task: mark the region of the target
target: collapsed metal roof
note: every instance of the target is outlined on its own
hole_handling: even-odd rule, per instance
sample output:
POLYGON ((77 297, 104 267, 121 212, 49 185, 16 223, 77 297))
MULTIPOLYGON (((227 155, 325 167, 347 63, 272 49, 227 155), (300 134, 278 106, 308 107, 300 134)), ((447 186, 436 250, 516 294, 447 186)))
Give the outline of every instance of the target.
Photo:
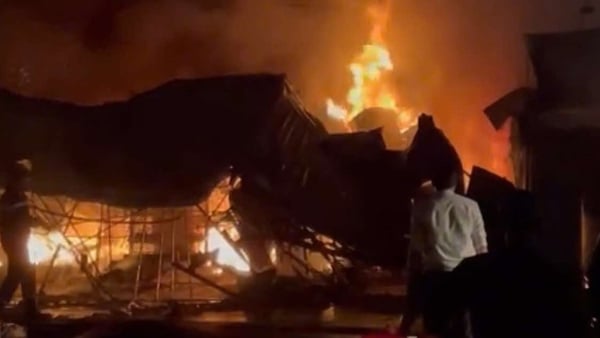
POLYGON ((226 176, 241 177, 242 185, 231 194, 232 207, 241 217, 243 223, 294 239, 298 230, 310 228, 360 252, 363 258, 382 264, 403 265, 406 252, 404 236, 409 230, 411 198, 416 189, 440 168, 454 168, 461 173, 462 165, 457 152, 430 116, 421 116, 416 136, 407 153, 387 150, 380 130, 329 136, 323 125, 305 109, 284 76, 263 74, 173 81, 123 102, 116 102, 95 106, 83 106, 50 100, 30 98, 0 89, 0 172, 12 159, 29 158, 33 165, 33 190, 40 195, 65 195, 78 200, 99 202, 121 207, 137 208, 197 205, 226 176))
POLYGON ((223 176, 228 174, 229 168, 247 159, 248 155, 260 153, 259 134, 266 128, 273 131, 290 121, 285 116, 295 115, 313 126, 312 130, 326 136, 325 128, 302 108, 282 75, 246 75, 190 80, 176 80, 125 101, 93 106, 84 106, 43 99, 28 98, 5 90, 0 90, 0 158, 2 165, 15 158, 28 158, 33 162, 34 191, 44 195, 64 195, 83 200, 100 201, 115 205, 141 207, 155 205, 193 205, 208 194, 223 176))

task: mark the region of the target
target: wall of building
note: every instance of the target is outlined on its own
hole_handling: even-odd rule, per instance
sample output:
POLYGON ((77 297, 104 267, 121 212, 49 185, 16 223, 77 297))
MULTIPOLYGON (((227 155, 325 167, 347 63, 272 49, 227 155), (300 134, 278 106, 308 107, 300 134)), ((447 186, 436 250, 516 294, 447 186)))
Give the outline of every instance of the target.
POLYGON ((600 200, 600 180, 597 176, 600 166, 596 159, 595 151, 600 145, 600 132, 591 130, 567 130, 547 129, 539 128, 527 150, 530 163, 528 169, 529 187, 537 197, 542 222, 538 237, 540 248, 544 254, 556 264, 570 269, 583 269, 591 246, 598 231, 597 218, 600 200))

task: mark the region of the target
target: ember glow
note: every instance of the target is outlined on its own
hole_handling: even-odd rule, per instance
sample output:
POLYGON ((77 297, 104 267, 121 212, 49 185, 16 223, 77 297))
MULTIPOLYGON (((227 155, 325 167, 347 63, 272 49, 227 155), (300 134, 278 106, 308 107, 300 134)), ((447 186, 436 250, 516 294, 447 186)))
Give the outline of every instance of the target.
POLYGON ((342 121, 347 124, 360 114, 364 109, 375 107, 390 109, 396 112, 398 129, 402 132, 416 123, 415 115, 410 110, 398 107, 396 97, 386 76, 394 70, 392 59, 384 40, 384 33, 388 22, 390 2, 388 0, 385 4, 376 6, 370 7, 368 13, 372 23, 369 42, 363 46, 361 53, 356 56, 349 66, 353 84, 347 93, 346 100, 347 105, 338 104, 332 99, 327 99, 326 104, 327 115, 331 118, 342 121))

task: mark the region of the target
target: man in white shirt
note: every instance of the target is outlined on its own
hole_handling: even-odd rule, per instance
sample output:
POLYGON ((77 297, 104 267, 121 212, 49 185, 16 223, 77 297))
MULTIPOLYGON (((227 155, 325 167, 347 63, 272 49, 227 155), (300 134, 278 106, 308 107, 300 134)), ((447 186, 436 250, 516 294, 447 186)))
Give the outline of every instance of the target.
POLYGON ((487 252, 487 243, 483 220, 478 204, 470 199, 459 195, 454 192, 458 181, 458 173, 450 169, 440 171, 432 181, 435 191, 427 200, 415 201, 412 214, 411 243, 411 263, 418 261, 422 272, 421 287, 424 298, 424 307, 423 311, 425 328, 431 334, 442 335, 446 332, 449 320, 448 315, 445 310, 444 293, 444 287, 448 282, 450 272, 465 258, 487 252))

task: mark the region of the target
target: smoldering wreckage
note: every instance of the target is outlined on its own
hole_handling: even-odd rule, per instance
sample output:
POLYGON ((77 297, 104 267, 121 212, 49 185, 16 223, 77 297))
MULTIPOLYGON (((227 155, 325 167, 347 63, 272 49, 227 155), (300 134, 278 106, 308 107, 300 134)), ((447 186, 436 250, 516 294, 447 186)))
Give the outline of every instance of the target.
MULTIPOLYGON (((171 82, 126 101, 96 106, 84 106, 20 96, 4 90, 0 94, 4 109, 0 113, 0 144, 3 164, 20 157, 30 159, 34 166, 32 188, 36 214, 48 221, 63 240, 62 248, 50 253, 50 268, 55 264, 60 250, 67 251, 92 285, 91 293, 98 304, 143 304, 145 292, 159 302, 161 289, 170 287, 172 297, 177 271, 226 294, 239 307, 248 308, 257 303, 275 306, 327 306, 349 292, 356 292, 357 278, 373 267, 401 269, 407 249, 411 199, 439 166, 450 164, 462 172, 462 165, 457 152, 430 116, 420 115, 410 146, 404 151, 387 150, 380 129, 330 135, 320 121, 307 112, 283 75, 245 75, 171 82), (207 263, 222 264, 236 275, 246 271, 254 276, 234 289, 220 285, 218 278, 199 272, 207 263), (100 247, 110 245, 110 228, 124 222, 128 230, 129 251, 120 257, 121 263, 100 247), (278 258, 286 256, 301 283, 273 277, 274 265, 267 246, 274 241, 278 258), (74 213, 79 206, 91 203, 100 205, 102 219, 87 219, 74 213), (116 295, 104 282, 116 276, 130 292, 125 299, 116 295), (77 231, 78 221, 92 223, 94 244, 85 245, 81 230, 77 231), (229 206, 213 212, 207 204, 215 190, 222 189, 220 200, 229 206), (222 260, 225 254, 247 263, 247 269, 222 260), (321 266, 315 266, 307 253, 320 256, 321 266), (214 247, 217 240, 223 241, 223 247, 214 247), (98 266, 107 259, 104 269, 98 266)), ((477 185, 506 181, 476 167, 471 174, 469 194, 477 198, 477 185)), ((65 294, 53 297, 41 293, 41 300, 67 298, 65 294)), ((385 110, 371 109, 372 118, 386 114, 385 110)), ((79 293, 72 302, 90 297, 79 293)), ((46 286, 50 271, 43 277, 42 288, 46 286)))
MULTIPOLYGON (((150 315, 178 317, 214 310, 242 310, 261 318, 271 310, 286 308, 320 311, 331 304, 361 306, 402 306, 400 301, 386 296, 369 296, 370 283, 385 283, 386 271, 399 271, 406 260, 411 199, 437 168, 450 165, 464 171, 457 152, 430 116, 422 115, 410 130, 392 135, 404 151, 387 150, 379 125, 394 118, 386 108, 368 108, 351 121, 358 131, 333 135, 305 109, 284 76, 260 74, 173 81, 125 101, 87 106, 27 97, 0 88, 0 180, 13 160, 25 158, 33 163, 32 211, 50 227, 33 233, 29 245, 30 260, 37 265, 38 299, 45 311, 70 307, 110 311, 110 315, 77 320, 59 316, 52 323, 33 331, 38 335, 73 336, 109 319, 150 315)), ((528 186, 541 200, 544 224, 561 231, 546 238, 547 252, 572 263, 580 260, 580 221, 582 197, 591 205, 598 191, 596 158, 597 128, 590 132, 589 121, 597 107, 599 29, 582 32, 534 35, 527 38, 530 57, 538 83, 536 89, 523 88, 513 91, 485 110, 496 129, 513 117, 513 162, 518 186, 528 186)), ((490 252, 502 247, 504 235, 502 208, 515 185, 476 166, 470 171, 468 189, 461 183, 462 191, 479 203, 485 221, 490 252)), ((375 60, 390 70, 389 55, 383 48, 370 48, 375 60)), ((143 324, 157 334, 165 331, 155 323, 143 324)), ((1 319, 21 323, 18 314, 1 319)), ((124 330, 139 333, 139 323, 124 330)), ((382 41, 372 41, 372 47, 382 47, 382 41)))
MULTIPOLYGON (((431 116, 396 116, 394 96, 380 81, 382 73, 394 69, 382 35, 387 17, 385 11, 371 11, 373 25, 370 40, 351 65, 353 107, 344 107, 329 99, 327 106, 339 116, 353 116, 354 132, 330 135, 321 122, 306 110, 284 75, 259 74, 173 81, 124 101, 88 106, 28 97, 0 88, 0 178, 14 159, 28 159, 33 167, 30 200, 34 214, 46 223, 31 235, 28 251, 37 271, 38 302, 54 319, 28 329, 28 337, 45 336, 70 337, 115 320, 151 316, 155 318, 196 318, 204 312, 242 310, 252 324, 268 319, 265 332, 273 334, 273 312, 283 309, 319 315, 333 304, 399 313, 402 306, 401 297, 380 294, 392 282, 396 288, 399 280, 389 273, 400 271, 406 260, 411 201, 421 186, 441 166, 463 171, 459 155, 431 116), (378 126, 395 124, 398 117, 403 121, 402 132, 387 133, 378 126), (402 152, 385 148, 390 139, 402 152), (361 96, 376 89, 371 98, 361 96)), ((482 169, 471 170, 468 191, 462 182, 460 189, 480 202, 488 225, 490 249, 502 238, 501 222, 492 222, 506 192, 515 188, 510 183, 482 169)), ((155 322, 140 324, 158 336, 166 329, 155 322)), ((2 314, 2 320, 23 323, 18 311, 2 314)), ((140 335, 139 325, 115 330, 140 335)), ((247 331, 233 329, 231 337, 246 336, 247 331)))

